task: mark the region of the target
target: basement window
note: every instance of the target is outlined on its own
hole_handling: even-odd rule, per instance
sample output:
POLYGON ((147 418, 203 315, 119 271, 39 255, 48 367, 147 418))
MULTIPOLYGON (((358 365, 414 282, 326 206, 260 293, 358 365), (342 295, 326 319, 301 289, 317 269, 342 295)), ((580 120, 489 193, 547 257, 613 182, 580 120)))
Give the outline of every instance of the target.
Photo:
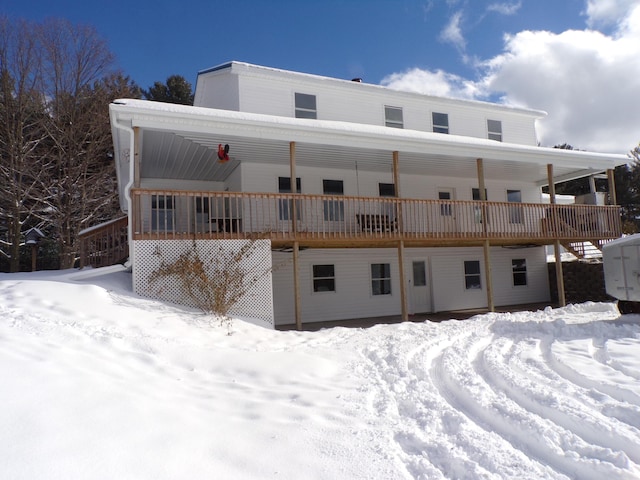
POLYGON ((464 267, 465 289, 468 290, 474 290, 482 288, 481 282, 480 267, 480 261, 476 260, 472 261, 464 261, 464 267))
POLYGON ((390 264, 386 263, 382 263, 380 264, 371 264, 371 273, 372 295, 391 295, 391 283, 390 264))
POLYGON ((313 265, 313 292, 335 292, 335 269, 333 264, 329 264, 327 265, 313 265))
POLYGON ((527 286, 527 272, 526 259, 512 259, 512 270, 513 286, 527 286))

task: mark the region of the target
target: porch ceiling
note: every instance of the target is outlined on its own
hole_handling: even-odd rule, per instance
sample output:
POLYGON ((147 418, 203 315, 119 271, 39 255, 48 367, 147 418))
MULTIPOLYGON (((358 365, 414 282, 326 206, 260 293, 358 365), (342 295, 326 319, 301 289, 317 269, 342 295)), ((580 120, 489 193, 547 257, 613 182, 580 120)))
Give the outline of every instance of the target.
MULTIPOLYGON (((277 165, 289 165, 289 142, 255 137, 144 130, 142 135, 141 162, 142 178, 184 179, 223 182, 239 163, 263 163, 277 165), (229 144, 231 160, 225 164, 217 161, 218 144, 229 144)), ((296 166, 304 166, 350 169, 358 168, 362 170, 390 172, 392 168, 392 152, 374 148, 359 148, 303 142, 297 141, 296 146, 296 166)), ((477 172, 476 156, 429 153, 402 152, 401 143, 397 149, 399 153, 400 175, 425 174, 447 177, 476 178, 477 172)), ((525 179, 543 185, 547 184, 547 171, 545 163, 517 160, 492 159, 484 154, 485 177, 495 180, 525 179)), ((575 178, 603 170, 555 165, 554 172, 556 179, 575 178)))

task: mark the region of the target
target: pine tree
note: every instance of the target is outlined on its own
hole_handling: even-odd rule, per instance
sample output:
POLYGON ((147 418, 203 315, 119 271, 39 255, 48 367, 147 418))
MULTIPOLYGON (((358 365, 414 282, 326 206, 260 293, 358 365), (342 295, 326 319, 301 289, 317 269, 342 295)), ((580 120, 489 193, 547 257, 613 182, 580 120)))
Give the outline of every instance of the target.
POLYGON ((143 92, 144 98, 153 101, 186 105, 193 105, 194 97, 191 84, 182 76, 178 75, 172 75, 167 78, 166 84, 156 81, 153 86, 143 92))

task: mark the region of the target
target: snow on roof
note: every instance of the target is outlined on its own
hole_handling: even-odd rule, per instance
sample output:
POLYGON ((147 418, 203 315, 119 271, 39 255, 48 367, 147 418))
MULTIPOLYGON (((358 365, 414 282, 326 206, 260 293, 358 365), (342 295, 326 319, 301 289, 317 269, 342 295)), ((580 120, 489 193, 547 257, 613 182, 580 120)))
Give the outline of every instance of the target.
MULTIPOLYGON (((618 154, 607 154, 500 142, 482 138, 454 135, 445 135, 437 133, 405 129, 398 129, 377 125, 327 120, 303 119, 296 118, 182 105, 134 99, 116 99, 111 106, 112 111, 127 113, 135 116, 137 112, 143 115, 156 114, 156 118, 179 119, 186 124, 188 120, 221 121, 242 125, 267 126, 301 132, 321 132, 336 137, 341 136, 359 137, 368 141, 376 142, 393 140, 396 147, 401 144, 405 146, 410 142, 421 144, 427 143, 431 146, 468 147, 476 148, 479 157, 488 151, 512 155, 525 155, 538 158, 538 162, 548 162, 552 157, 555 164, 563 159, 572 162, 578 161, 587 164, 589 168, 600 169, 612 168, 616 165, 627 163, 627 156, 618 154)), ((515 162, 519 159, 513 156, 515 162)), ((171 124, 177 126, 175 122, 171 124)))

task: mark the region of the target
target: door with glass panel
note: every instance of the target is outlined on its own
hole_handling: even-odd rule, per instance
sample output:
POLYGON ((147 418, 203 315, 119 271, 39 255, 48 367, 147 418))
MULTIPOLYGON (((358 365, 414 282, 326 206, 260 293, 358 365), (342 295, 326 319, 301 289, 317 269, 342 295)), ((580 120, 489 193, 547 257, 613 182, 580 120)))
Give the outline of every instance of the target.
POLYGON ((428 266, 428 259, 414 259, 411 264, 408 270, 409 278, 408 278, 410 298, 409 309, 412 314, 432 311, 431 298, 430 278, 428 266))

